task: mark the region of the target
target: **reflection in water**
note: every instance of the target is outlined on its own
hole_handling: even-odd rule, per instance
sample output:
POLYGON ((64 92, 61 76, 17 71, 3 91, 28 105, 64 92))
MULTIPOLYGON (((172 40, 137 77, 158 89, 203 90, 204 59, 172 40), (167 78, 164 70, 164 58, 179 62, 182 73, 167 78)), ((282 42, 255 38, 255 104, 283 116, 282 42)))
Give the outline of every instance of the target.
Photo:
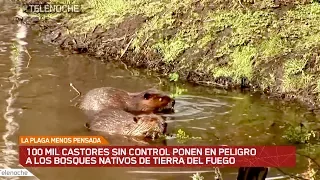
POLYGON ((177 122, 187 122, 189 121, 205 119, 214 117, 217 115, 221 115, 229 113, 230 112, 224 109, 232 107, 227 103, 225 102, 215 98, 204 97, 200 96, 186 95, 182 95, 176 98, 175 110, 176 109, 174 114, 163 115, 167 117, 171 117, 175 118, 173 120, 169 120, 167 121, 168 123, 177 122))
MULTIPOLYGON (((121 66, 111 63, 104 64, 89 57, 80 55, 71 55, 56 48, 42 43, 35 32, 28 32, 24 25, 19 24, 18 28, 7 19, 15 15, 8 12, 8 7, 4 8, 0 4, 0 65, 0 84, 5 93, 0 93, 0 108, 3 112, 5 120, 0 121, 0 129, 3 134, 3 139, 0 144, 3 152, 0 156, 0 166, 13 168, 18 164, 16 151, 17 147, 15 143, 19 135, 93 135, 84 129, 84 116, 78 109, 73 107, 74 101, 70 102, 78 93, 72 88, 73 84, 82 94, 94 88, 104 86, 110 86, 133 92, 141 91, 159 84, 158 78, 141 73, 139 76, 134 76, 121 66), (28 49, 32 50, 32 67, 28 68, 28 54, 24 53, 27 45, 26 40, 29 44, 28 49), (1 16, 3 12, 7 12, 6 16, 1 16), (14 35, 14 42, 9 38, 14 35), (16 106, 24 109, 22 115, 22 111, 16 106), (28 86, 21 85, 28 82, 28 86), (8 51, 11 50, 11 57, 8 51), (27 69, 28 73, 24 73, 27 69)), ((278 127, 288 122, 300 121, 304 117, 303 110, 297 110, 293 107, 285 107, 279 108, 279 103, 262 100, 248 95, 214 90, 210 88, 201 88, 189 85, 184 85, 180 88, 188 90, 176 99, 176 114, 165 115, 169 118, 168 133, 176 133, 178 129, 182 129, 187 134, 193 137, 201 137, 202 139, 194 139, 187 141, 185 145, 255 145, 282 144, 281 137, 283 129, 278 127), (269 126, 275 122, 277 127, 269 126)), ((140 168, 34 168, 30 171, 41 179, 52 180, 77 179, 81 180, 94 179, 100 180, 135 179, 151 179, 164 180, 187 179, 195 172, 202 172, 205 179, 213 179, 213 168, 143 168, 143 172, 140 168)), ((124 145, 133 145, 131 141, 114 136, 107 138, 111 143, 124 145)), ((236 169, 221 169, 224 179, 235 179, 236 169)), ((298 173, 306 169, 307 162, 302 161, 300 160, 296 167, 287 171, 298 173)), ((166 140, 166 145, 182 145, 173 137, 166 140)), ((314 126, 320 127, 317 119, 312 119, 311 115, 307 118, 313 120, 314 126)), ((271 176, 280 175, 271 171, 271 176)), ((155 144, 162 145, 162 141, 155 144)), ((164 89, 169 87, 160 87, 164 89)))
MULTIPOLYGON (((2 150, 3 154, 4 163, 0 164, 5 168, 9 168, 13 166, 16 166, 18 159, 17 157, 18 153, 15 149, 16 144, 10 139, 14 137, 12 137, 19 128, 19 124, 15 120, 15 114, 21 114, 22 111, 19 109, 14 107, 13 105, 17 99, 18 94, 16 91, 24 81, 21 80, 21 72, 23 64, 23 56, 22 52, 26 52, 25 47, 28 44, 23 40, 27 35, 27 27, 22 24, 18 24, 18 29, 15 36, 13 40, 13 44, 11 48, 11 54, 10 59, 12 63, 12 66, 10 70, 11 74, 9 77, 9 81, 12 85, 8 92, 8 97, 6 100, 7 103, 6 108, 4 115, 4 119, 7 121, 5 126, 6 130, 2 136, 5 146, 2 150)), ((10 179, 20 179, 16 177, 10 179)))

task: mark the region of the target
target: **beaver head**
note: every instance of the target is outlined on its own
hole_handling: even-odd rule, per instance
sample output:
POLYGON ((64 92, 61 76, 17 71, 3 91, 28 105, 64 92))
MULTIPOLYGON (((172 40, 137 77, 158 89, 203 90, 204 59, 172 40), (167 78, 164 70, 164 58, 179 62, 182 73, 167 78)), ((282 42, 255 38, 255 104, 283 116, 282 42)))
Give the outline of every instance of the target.
POLYGON ((152 114, 147 114, 149 115, 144 115, 134 116, 132 120, 134 123, 130 125, 130 126, 126 132, 125 133, 126 135, 131 136, 141 137, 150 138, 154 139, 162 135, 166 132, 166 127, 167 125, 162 117, 158 115, 152 114))
POLYGON ((138 94, 133 97, 133 102, 136 104, 133 106, 132 104, 130 105, 129 106, 128 110, 132 112, 137 111, 137 112, 152 113, 169 113, 174 112, 174 110, 175 100, 168 95, 162 92, 152 89, 148 90, 138 94), (130 106, 137 108, 134 111, 133 108, 130 108, 130 106))

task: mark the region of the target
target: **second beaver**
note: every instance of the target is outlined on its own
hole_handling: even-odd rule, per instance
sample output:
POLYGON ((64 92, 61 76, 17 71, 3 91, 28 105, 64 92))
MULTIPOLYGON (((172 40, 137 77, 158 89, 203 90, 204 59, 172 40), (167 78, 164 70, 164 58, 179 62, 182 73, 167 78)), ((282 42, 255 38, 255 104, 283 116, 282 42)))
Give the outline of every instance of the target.
POLYGON ((111 87, 103 87, 97 88, 91 90, 84 96, 80 105, 80 109, 84 110, 87 115, 91 115, 100 111, 107 108, 115 108, 119 109, 135 114, 161 113, 165 113, 172 112, 175 104, 175 100, 163 92, 159 91, 155 89, 150 89, 140 92, 136 93, 132 93, 119 89, 111 87))
POLYGON ((162 117, 158 115, 154 114, 140 115, 136 116, 130 113, 126 112, 122 110, 111 108, 107 109, 95 114, 91 120, 86 125, 87 128, 93 131, 104 132, 113 135, 117 134, 119 135, 139 137, 155 139, 166 132, 166 127, 167 125, 162 117))

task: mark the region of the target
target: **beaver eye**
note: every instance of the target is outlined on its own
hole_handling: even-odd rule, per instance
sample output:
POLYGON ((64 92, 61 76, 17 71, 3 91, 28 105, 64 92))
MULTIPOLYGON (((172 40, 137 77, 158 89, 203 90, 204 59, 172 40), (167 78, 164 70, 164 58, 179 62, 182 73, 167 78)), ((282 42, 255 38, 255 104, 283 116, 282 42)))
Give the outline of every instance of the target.
POLYGON ((138 123, 136 122, 138 122, 138 117, 133 117, 134 122, 138 123))
POLYGON ((150 98, 151 96, 151 94, 147 93, 144 94, 144 99, 146 99, 146 100, 150 98))

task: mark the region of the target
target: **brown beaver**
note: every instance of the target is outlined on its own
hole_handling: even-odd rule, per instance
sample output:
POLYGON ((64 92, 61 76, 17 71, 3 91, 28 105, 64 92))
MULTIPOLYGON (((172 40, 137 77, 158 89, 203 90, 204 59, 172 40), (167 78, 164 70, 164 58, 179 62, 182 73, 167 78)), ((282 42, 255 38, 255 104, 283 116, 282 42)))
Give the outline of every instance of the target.
POLYGON ((87 115, 91 115, 100 111, 106 108, 115 108, 119 109, 138 115, 138 114, 159 113, 164 113, 173 112, 174 104, 175 104, 175 100, 163 92, 153 89, 149 89, 142 92, 134 93, 130 93, 126 91, 119 89, 111 87, 103 87, 97 88, 91 90, 84 96, 80 105, 80 109, 84 110, 87 115))
POLYGON ((103 132, 107 133, 111 135, 121 135, 138 137, 151 138, 156 138, 162 135, 166 132, 166 127, 167 125, 162 117, 158 115, 154 114, 150 114, 140 115, 136 116, 132 114, 125 111, 113 108, 108 108, 94 115, 90 122, 86 123, 87 128, 93 131, 103 132))

